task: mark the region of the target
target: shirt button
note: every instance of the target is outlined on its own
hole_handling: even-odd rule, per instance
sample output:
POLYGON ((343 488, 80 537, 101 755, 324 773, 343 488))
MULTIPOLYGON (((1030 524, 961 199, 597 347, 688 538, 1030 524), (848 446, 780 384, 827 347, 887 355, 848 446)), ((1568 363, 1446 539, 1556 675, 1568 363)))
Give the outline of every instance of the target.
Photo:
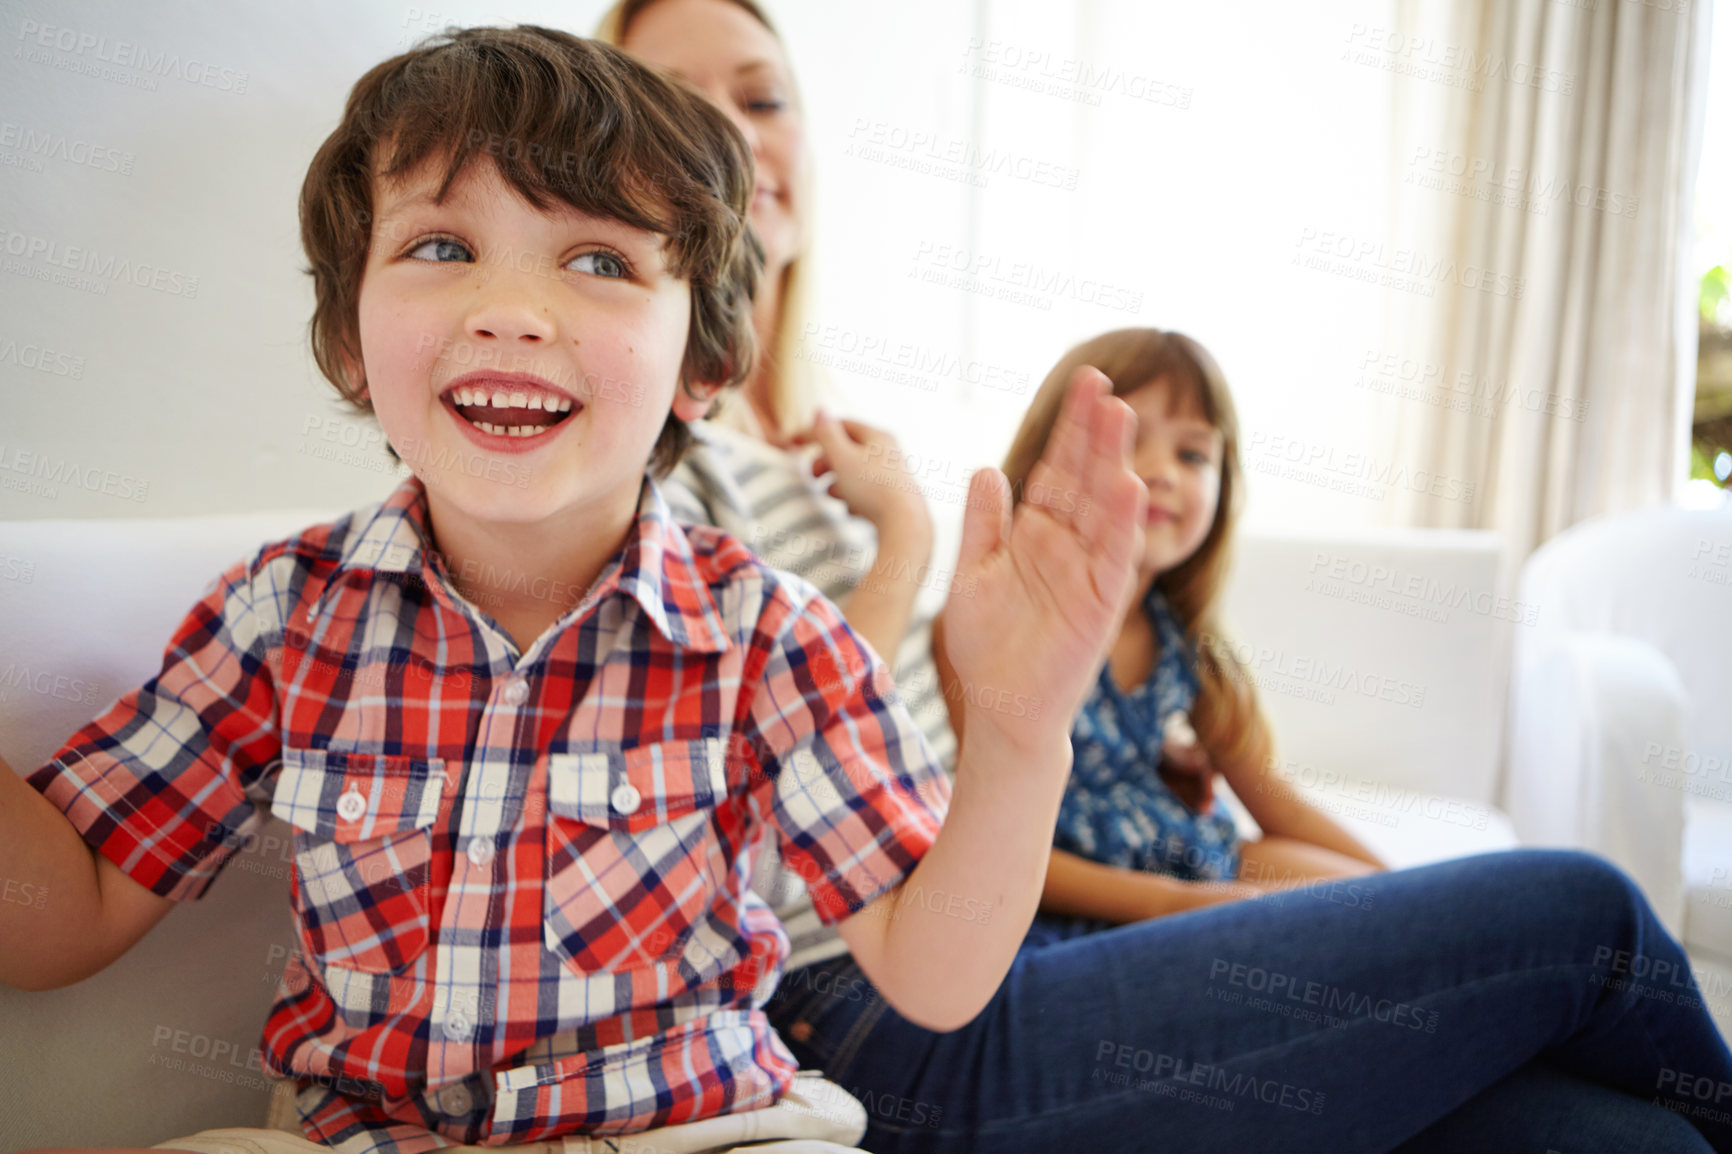
POLYGON ((365 796, 359 791, 358 787, 351 786, 350 790, 342 795, 339 799, 336 807, 339 817, 346 822, 354 822, 364 815, 367 809, 367 802, 365 796))
POLYGON ((621 783, 612 791, 610 798, 613 808, 622 815, 629 815, 637 811, 641 803, 641 796, 638 790, 629 783, 621 783))
MULTIPOLYGON (((469 843, 467 849, 467 856, 476 867, 484 866, 492 860, 495 851, 492 838, 474 837, 469 843)), ((460 1113, 463 1111, 454 1111, 460 1113)))
POLYGON ((440 1092, 437 1099, 440 1109, 448 1115, 466 1115, 472 1107, 472 1099, 466 1087, 460 1084, 448 1087, 440 1092))
POLYGON ((459 1012, 453 1012, 446 1020, 444 1024, 444 1031, 447 1037, 456 1041, 465 1041, 471 1036, 472 1024, 459 1012))
POLYGON ((513 706, 520 706, 527 701, 529 694, 529 686, 523 678, 519 677, 512 679, 507 685, 502 696, 506 703, 513 706))

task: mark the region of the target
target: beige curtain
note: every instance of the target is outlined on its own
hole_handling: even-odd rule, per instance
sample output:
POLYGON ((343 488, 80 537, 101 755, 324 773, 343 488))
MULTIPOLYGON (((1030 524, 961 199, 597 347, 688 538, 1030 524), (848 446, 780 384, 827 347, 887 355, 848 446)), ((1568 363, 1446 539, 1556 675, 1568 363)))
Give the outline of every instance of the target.
POLYGON ((1695 361, 1694 290, 1689 277, 1690 206, 1705 102, 1709 11, 1705 0, 1402 0, 1398 28, 1379 46, 1392 58, 1398 235, 1412 244, 1417 287, 1388 293, 1385 347, 1368 359, 1387 379, 1381 409, 1399 465, 1452 484, 1397 486, 1387 514, 1395 524, 1498 530, 1506 545, 1506 577, 1545 538, 1580 520, 1670 499, 1686 468, 1695 361))

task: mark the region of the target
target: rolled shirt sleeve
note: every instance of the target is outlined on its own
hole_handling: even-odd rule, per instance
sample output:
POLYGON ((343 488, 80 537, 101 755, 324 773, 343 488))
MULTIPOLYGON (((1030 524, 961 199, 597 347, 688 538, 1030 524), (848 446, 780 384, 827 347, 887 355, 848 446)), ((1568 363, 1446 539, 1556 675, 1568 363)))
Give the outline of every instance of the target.
MULTIPOLYGON (((890 672, 872 648, 847 625, 834 605, 812 591, 776 629, 743 732, 747 749, 762 773, 752 793, 777 834, 783 861, 806 881, 818 917, 828 925, 843 920, 900 883, 935 841, 949 802, 950 786, 938 757, 897 696, 890 672)), ((796 587, 811 588, 795 577, 796 587)))
POLYGON ((134 880, 158 894, 180 901, 200 898, 226 863, 268 817, 262 776, 281 759, 276 697, 267 643, 282 636, 270 598, 261 609, 256 592, 261 575, 249 561, 228 569, 181 622, 165 652, 160 671, 71 736, 54 758, 28 776, 28 782, 64 813, 87 842, 134 880))

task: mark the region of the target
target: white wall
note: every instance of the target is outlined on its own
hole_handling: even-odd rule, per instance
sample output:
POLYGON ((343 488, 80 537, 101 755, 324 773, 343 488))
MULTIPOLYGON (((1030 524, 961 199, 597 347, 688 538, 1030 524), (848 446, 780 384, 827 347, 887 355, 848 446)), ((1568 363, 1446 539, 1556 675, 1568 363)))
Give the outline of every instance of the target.
MULTIPOLYGON (((1369 434, 1368 399, 1352 385, 1378 322, 1379 290, 1292 264, 1304 230, 1379 233, 1401 162, 1385 148, 1389 75, 1340 59, 1355 24, 1388 23, 1386 0, 1303 7, 1262 0, 1233 5, 1044 0, 771 0, 801 76, 818 176, 819 318, 807 351, 831 359, 864 340, 920 361, 916 385, 888 383, 877 368, 839 359, 832 374, 855 414, 892 427, 926 462, 927 490, 949 522, 969 467, 999 459, 1033 388, 1068 344, 1108 328, 1137 324, 1186 329, 1215 351, 1233 382, 1248 433, 1305 435, 1352 450, 1369 434), (990 262, 976 284, 954 284, 956 263, 990 262), (971 182, 945 163, 946 153, 987 165, 971 182), (1047 287, 1022 283, 1026 262, 1047 287)), ((158 516, 282 507, 344 508, 376 498, 394 483, 374 429, 345 417, 305 352, 311 293, 298 243, 295 202, 306 164, 363 70, 445 23, 539 22, 587 32, 601 0, 438 0, 437 7, 380 0, 0 1, 0 518, 158 516), (133 275, 59 283, 42 280, 84 260, 133 275)), ((1368 501, 1260 477, 1252 483, 1252 521, 1376 521, 1368 501)))

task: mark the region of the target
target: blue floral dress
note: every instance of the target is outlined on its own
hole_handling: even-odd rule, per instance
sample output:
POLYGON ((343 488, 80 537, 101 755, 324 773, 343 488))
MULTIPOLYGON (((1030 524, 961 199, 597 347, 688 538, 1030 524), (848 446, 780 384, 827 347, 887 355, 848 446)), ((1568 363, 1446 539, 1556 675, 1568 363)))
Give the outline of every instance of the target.
POLYGON ((1159 640, 1159 657, 1147 681, 1126 694, 1112 680, 1110 665, 1104 664, 1097 684, 1072 726, 1073 767, 1061 805, 1054 840, 1055 847, 1103 863, 1192 880, 1229 880, 1237 877, 1240 863, 1239 839, 1232 817, 1214 800, 1205 812, 1192 811, 1159 776, 1165 718, 1190 709, 1199 688, 1193 651, 1159 589, 1152 586, 1143 604, 1159 640))

